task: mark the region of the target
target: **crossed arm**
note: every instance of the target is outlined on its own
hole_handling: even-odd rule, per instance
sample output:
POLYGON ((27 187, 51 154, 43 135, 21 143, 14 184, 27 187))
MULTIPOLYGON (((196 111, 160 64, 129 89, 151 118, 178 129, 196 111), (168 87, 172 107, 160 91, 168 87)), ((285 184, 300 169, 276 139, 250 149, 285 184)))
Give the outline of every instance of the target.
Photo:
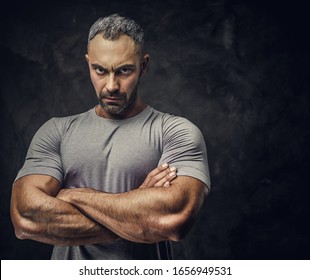
POLYGON ((143 184, 137 189, 123 193, 113 194, 96 191, 90 188, 62 189, 59 182, 52 177, 43 175, 31 175, 23 177, 15 182, 12 193, 11 210, 11 215, 17 237, 23 239, 32 239, 42 242, 55 245, 78 245, 102 242, 123 238, 135 242, 151 243, 166 240, 179 240, 188 232, 204 201, 207 191, 206 186, 200 181, 191 177, 183 176, 176 177, 175 172, 171 172, 169 166, 160 166, 149 173, 143 184))

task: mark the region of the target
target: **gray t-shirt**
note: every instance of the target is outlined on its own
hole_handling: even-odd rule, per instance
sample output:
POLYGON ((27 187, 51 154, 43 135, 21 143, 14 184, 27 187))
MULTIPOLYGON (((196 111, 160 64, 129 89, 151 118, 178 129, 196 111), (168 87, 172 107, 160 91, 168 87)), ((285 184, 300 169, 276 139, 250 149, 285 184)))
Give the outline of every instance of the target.
MULTIPOLYGON (((197 178, 210 187, 210 181, 206 147, 203 137, 199 129, 189 121, 183 118, 160 112, 150 107, 146 107, 144 111, 132 118, 121 120, 115 120, 102 118, 96 115, 94 108, 84 113, 70 117, 54 118, 46 122, 36 133, 29 148, 24 165, 18 174, 16 179, 29 174, 43 174, 52 176, 61 182, 63 188, 74 187, 90 187, 97 190, 112 193, 126 192, 139 187, 143 182, 148 173, 160 164, 167 162, 178 169, 178 176, 189 176, 197 178)), ((78 246, 54 247, 52 259, 161 259, 158 244, 140 244, 121 239, 116 241, 90 245, 78 246)))

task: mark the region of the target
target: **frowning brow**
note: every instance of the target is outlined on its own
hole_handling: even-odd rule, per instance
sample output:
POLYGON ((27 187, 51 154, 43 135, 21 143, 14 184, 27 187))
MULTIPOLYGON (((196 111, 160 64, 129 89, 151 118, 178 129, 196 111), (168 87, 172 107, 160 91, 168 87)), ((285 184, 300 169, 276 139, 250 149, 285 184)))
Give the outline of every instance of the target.
POLYGON ((104 67, 99 64, 95 63, 93 63, 90 65, 94 68, 99 68, 105 70, 106 70, 108 69, 104 67))
MULTIPOLYGON (((123 68, 129 68, 134 69, 137 67, 133 64, 125 64, 115 67, 112 66, 112 72, 115 72, 123 68)), ((104 67, 101 65, 97 63, 92 63, 91 66, 96 69, 98 68, 103 70, 108 71, 108 68, 104 67)))

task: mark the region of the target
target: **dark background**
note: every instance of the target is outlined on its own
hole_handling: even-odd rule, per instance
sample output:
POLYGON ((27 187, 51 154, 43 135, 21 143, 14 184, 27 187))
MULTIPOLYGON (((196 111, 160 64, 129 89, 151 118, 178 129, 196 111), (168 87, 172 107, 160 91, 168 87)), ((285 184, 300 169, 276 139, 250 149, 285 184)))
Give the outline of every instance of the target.
POLYGON ((49 259, 51 247, 32 241, 23 241, 16 239, 9 216, 9 202, 12 182, 23 163, 28 146, 35 131, 50 117, 76 114, 87 110, 96 104, 95 93, 89 80, 87 67, 84 57, 89 26, 99 17, 117 12, 137 20, 144 28, 146 35, 146 49, 151 55, 151 66, 141 85, 141 94, 149 104, 159 110, 186 117, 200 127, 207 142, 212 183, 212 191, 206 204, 189 236, 182 242, 174 245, 177 259, 309 259, 309 142, 309 45, 308 40, 310 27, 306 7, 295 1, 229 1, 221 0, 199 1, 127 1, 84 1, 9 2, 7 9, 1 9, 1 96, 0 109, 1 131, 0 169, 1 203, 1 259, 49 259))

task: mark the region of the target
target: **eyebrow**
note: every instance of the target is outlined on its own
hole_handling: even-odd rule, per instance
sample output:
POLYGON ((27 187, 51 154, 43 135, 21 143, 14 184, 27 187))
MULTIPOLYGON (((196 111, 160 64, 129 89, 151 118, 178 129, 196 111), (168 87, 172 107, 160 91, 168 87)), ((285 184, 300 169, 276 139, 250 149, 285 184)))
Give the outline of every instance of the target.
MULTIPOLYGON (((121 65, 115 68, 113 68, 111 69, 115 72, 122 68, 128 67, 129 68, 135 69, 136 67, 135 65, 131 64, 124 64, 122 65, 121 65)), ((104 67, 99 64, 95 63, 93 63, 90 65, 94 68, 99 68, 104 70, 107 71, 108 69, 104 67)))
POLYGON ((95 63, 92 63, 91 66, 95 69, 97 69, 98 68, 106 71, 107 69, 99 64, 95 63))

